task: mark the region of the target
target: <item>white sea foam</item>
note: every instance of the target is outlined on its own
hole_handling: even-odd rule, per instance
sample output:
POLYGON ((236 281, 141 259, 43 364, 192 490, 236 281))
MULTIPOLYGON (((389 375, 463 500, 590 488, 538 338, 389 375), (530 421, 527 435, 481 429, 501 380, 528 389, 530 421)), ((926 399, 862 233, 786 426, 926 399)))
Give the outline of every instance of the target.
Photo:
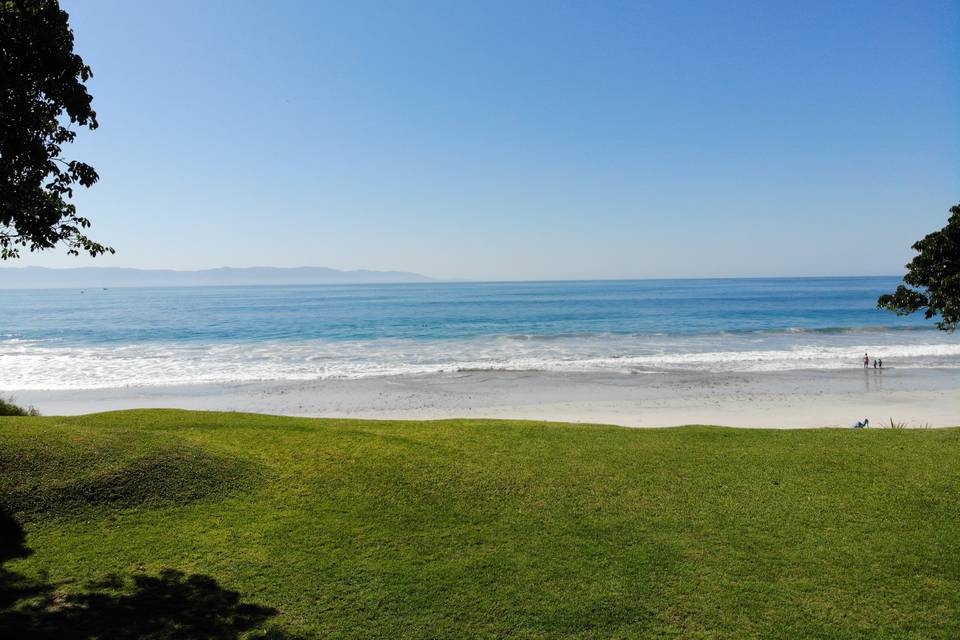
POLYGON ((960 339, 940 334, 895 335, 877 334, 848 334, 838 337, 783 335, 629 336, 612 335, 562 336, 543 341, 508 336, 436 341, 405 340, 269 342, 218 344, 151 343, 111 346, 75 346, 19 340, 0 340, 0 389, 6 391, 48 389, 73 389, 278 380, 301 380, 420 374, 456 370, 615 371, 623 372, 684 370, 735 371, 778 371, 796 369, 832 369, 858 367, 864 352, 883 358, 886 366, 909 367, 960 367, 960 339))

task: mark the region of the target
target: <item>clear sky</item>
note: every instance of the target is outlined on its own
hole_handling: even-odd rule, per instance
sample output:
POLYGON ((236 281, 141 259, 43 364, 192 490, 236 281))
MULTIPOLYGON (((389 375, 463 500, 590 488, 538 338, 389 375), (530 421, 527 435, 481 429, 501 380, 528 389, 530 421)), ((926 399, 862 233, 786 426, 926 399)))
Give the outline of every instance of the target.
MULTIPOLYGON (((410 270, 442 278, 511 279, 900 274, 914 240, 946 223, 948 207, 960 200, 960 13, 958 2, 682 2, 301 2, 68 0, 78 51, 95 71, 90 85, 102 127, 82 134, 68 155, 91 162, 102 180, 77 200, 94 223, 91 236, 115 246, 119 253, 94 265, 181 269, 259 265, 410 270)), ((92 263, 60 252, 20 259, 19 265, 78 266, 92 263)))

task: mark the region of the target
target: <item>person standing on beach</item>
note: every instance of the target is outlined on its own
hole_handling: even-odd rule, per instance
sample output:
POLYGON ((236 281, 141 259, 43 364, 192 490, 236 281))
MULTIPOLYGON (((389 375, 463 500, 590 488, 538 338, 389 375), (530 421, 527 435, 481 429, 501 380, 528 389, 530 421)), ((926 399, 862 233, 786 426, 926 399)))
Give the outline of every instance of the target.
POLYGON ((867 353, 865 353, 864 356, 863 361, 863 365, 864 369, 868 368, 869 364, 869 357, 867 353))

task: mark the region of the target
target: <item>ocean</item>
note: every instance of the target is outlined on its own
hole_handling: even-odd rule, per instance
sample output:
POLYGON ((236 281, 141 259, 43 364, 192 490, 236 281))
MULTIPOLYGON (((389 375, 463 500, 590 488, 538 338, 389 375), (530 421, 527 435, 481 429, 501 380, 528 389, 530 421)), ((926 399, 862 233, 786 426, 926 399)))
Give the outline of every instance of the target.
POLYGON ((859 277, 855 278, 700 279, 667 280, 230 287, 0 290, 0 391, 95 388, 402 375, 461 370, 614 371, 637 375, 679 370, 770 371, 859 367, 864 353, 883 359, 885 368, 960 368, 960 336, 937 331, 922 315, 903 318, 874 308, 878 295, 896 288, 898 277, 859 277))

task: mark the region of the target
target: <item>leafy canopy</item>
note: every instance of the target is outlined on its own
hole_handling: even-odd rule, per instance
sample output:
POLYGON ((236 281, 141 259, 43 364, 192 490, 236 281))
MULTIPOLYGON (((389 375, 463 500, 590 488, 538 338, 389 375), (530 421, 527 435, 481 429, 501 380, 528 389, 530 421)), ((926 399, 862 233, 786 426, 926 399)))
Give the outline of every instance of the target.
POLYGON ((90 187, 99 179, 96 171, 89 164, 61 157, 62 146, 75 140, 74 125, 95 129, 98 124, 85 83, 92 75, 91 70, 73 50, 74 40, 67 13, 61 10, 56 0, 0 0, 0 259, 16 258, 23 246, 32 251, 52 248, 62 243, 73 256, 83 252, 96 256, 114 250, 88 238, 83 231, 91 225, 68 200, 72 198, 75 185, 90 187))
POLYGON ((904 285, 900 285, 894 293, 881 296, 878 300, 878 307, 892 311, 900 315, 907 315, 923 309, 927 319, 940 315, 937 326, 944 331, 954 331, 960 321, 960 203, 949 210, 951 214, 946 226, 916 242, 912 247, 918 254, 907 266, 908 272, 904 278, 904 285))

